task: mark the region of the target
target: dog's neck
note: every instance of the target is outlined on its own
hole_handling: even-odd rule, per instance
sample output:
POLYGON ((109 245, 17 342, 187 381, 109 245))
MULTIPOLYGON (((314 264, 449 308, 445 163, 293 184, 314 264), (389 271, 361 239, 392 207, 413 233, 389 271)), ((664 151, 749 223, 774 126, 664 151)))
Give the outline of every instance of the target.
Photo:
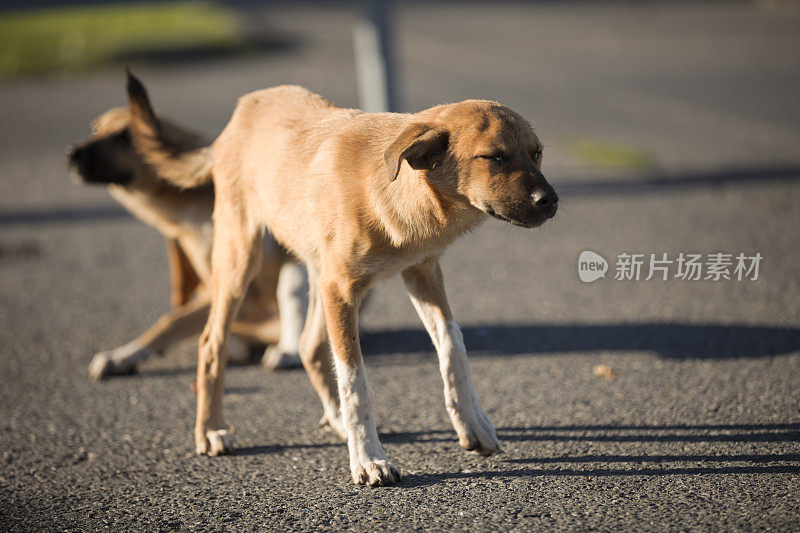
MULTIPOLYGON (((137 218, 156 229, 168 238, 177 238, 186 233, 187 219, 198 220, 210 220, 214 200, 213 189, 201 190, 182 191, 172 186, 163 186, 158 182, 145 181, 141 180, 129 185, 109 185, 108 190, 109 194, 137 218)), ((192 223, 187 227, 194 227, 192 223)))
POLYGON ((378 220, 382 221, 383 228, 392 246, 400 248, 410 243, 426 244, 435 248, 442 248, 448 245, 461 235, 477 227, 487 216, 469 204, 465 199, 440 190, 426 178, 425 172, 413 169, 404 161, 395 181, 389 182, 378 172, 376 179, 379 183, 374 189, 372 201, 378 220))

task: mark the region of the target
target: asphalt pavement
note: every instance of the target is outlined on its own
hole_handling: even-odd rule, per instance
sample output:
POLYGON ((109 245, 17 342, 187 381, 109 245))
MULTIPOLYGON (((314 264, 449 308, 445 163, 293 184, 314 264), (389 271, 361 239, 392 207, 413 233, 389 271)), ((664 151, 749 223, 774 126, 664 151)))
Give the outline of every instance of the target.
MULTIPOLYGON (((521 230, 493 220, 454 244, 442 265, 453 310, 462 325, 477 393, 498 430, 503 452, 485 459, 460 450, 446 414, 434 351, 397 279, 376 287, 362 318, 362 340, 382 441, 405 477, 398 486, 374 489, 355 486, 349 480, 346 447, 316 426, 322 410, 303 371, 268 373, 257 365, 230 369, 225 408, 235 430, 236 454, 218 458, 196 457, 192 444, 194 349, 191 343, 143 366, 137 375, 93 384, 85 372, 92 353, 125 343, 145 328, 169 305, 167 263, 161 237, 117 207, 104 190, 74 186, 67 178, 63 146, 88 134, 89 119, 123 102, 123 72, 112 68, 74 77, 9 81, 0 85, 0 438, 0 528, 4 530, 540 530, 797 530, 800 526, 800 104, 800 13, 791 2, 514 2, 497 4, 413 3, 398 7, 399 75, 405 110, 470 98, 494 98, 526 115, 546 144, 543 171, 563 199, 557 217, 537 230, 521 230), (716 253, 762 257, 757 279, 702 281, 670 277, 646 280, 650 254, 674 260, 683 252, 709 258, 716 253), (589 249, 609 262, 606 278, 585 284, 578 276, 578 256, 589 249), (620 254, 645 254, 641 280, 615 280, 620 254), (602 165, 608 153, 637 153, 649 163, 634 168, 602 165)), ((237 56, 171 56, 134 64, 161 113, 212 135, 223 127, 241 93, 281 83, 301 83, 344 106, 358 106, 351 40, 352 10, 332 4, 274 4, 249 12, 250 22, 276 36, 275 45, 237 56)))

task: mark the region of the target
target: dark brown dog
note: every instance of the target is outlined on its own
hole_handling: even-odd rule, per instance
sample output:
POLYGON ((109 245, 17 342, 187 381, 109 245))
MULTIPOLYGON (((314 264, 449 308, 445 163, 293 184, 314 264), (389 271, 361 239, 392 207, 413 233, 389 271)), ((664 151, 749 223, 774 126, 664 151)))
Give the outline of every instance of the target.
MULTIPOLYGON (((89 366, 90 376, 95 379, 134 371, 138 364, 154 354, 162 354, 179 341, 200 334, 209 310, 210 259, 212 234, 211 219, 214 200, 213 184, 209 182, 193 188, 182 188, 163 178, 144 159, 142 152, 132 144, 130 129, 131 115, 128 108, 115 108, 104 113, 92 122, 92 137, 68 151, 72 178, 79 183, 105 185, 112 196, 138 218, 156 229, 165 237, 170 266, 172 311, 160 317, 154 325, 134 340, 117 348, 95 354, 89 366)), ((246 361, 254 347, 270 345, 263 360, 269 368, 299 367, 298 342, 307 307, 307 280, 304 268, 293 261, 268 233, 264 235, 260 270, 245 299, 242 311, 233 325, 229 347, 235 361, 246 361)), ((172 152, 171 164, 164 169, 175 182, 185 176, 210 171, 190 158, 180 158, 179 154, 204 146, 203 138, 165 120, 156 119, 172 152)))

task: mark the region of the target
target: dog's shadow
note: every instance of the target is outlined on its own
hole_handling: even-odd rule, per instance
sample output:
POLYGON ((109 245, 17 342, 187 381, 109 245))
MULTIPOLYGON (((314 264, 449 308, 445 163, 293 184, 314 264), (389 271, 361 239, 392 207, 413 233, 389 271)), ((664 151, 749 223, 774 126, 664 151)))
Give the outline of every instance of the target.
MULTIPOLYGON (((675 475, 707 475, 800 473, 800 449, 797 453, 681 454, 642 454, 630 455, 597 453, 582 455, 543 456, 521 457, 513 450, 503 452, 484 469, 458 472, 435 472, 405 475, 400 486, 406 488, 443 483, 452 480, 473 478, 480 479, 532 477, 617 477, 636 476, 657 477, 675 475)), ((800 443, 800 423, 766 423, 762 424, 583 425, 501 427, 497 429, 501 443, 528 442, 662 443, 725 443, 740 444, 763 443, 800 443)), ((457 440, 452 428, 414 432, 381 432, 380 437, 383 443, 397 445, 434 442, 456 444, 457 440)), ((245 456, 281 453, 289 449, 313 449, 346 446, 336 442, 321 442, 312 444, 290 444, 255 446, 237 449, 234 455, 245 456)))
MULTIPOLYGON (((635 455, 603 454, 521 457, 499 455, 500 464, 509 468, 495 468, 496 464, 480 471, 458 472, 439 472, 406 475, 402 485, 410 487, 437 484, 451 480, 470 478, 484 479, 526 477, 616 477, 633 476, 706 475, 800 473, 800 451, 793 453, 692 454, 639 454, 635 455)), ((674 442, 697 443, 800 443, 800 423, 776 423, 772 424, 668 425, 595 425, 508 427, 497 428, 501 442, 517 442, 521 441, 548 442, 581 441, 623 443, 667 443, 674 442)), ((382 434, 382 441, 389 443, 444 441, 455 441, 451 430, 382 434)))
MULTIPOLYGON (((666 323, 641 323, 603 325, 565 324, 474 325, 462 328, 464 340, 471 357, 549 354, 572 352, 614 351, 623 352, 653 352, 664 358, 677 359, 721 359, 743 357, 758 358, 800 352, 800 328, 741 325, 666 323)), ((433 353, 434 349, 426 332, 421 328, 365 331, 361 336, 362 350, 366 358, 393 354, 433 353)), ((179 368, 151 368, 141 371, 142 375, 167 377, 194 374, 194 367, 179 368)))
MULTIPOLYGON (((481 356, 602 351, 637 351, 654 352, 665 358, 721 359, 725 358, 774 356, 800 351, 800 328, 740 325, 666 323, 641 323, 633 324, 591 325, 585 324, 477 325, 463 328, 464 341, 471 356, 481 356)), ((378 331, 366 331, 361 337, 363 353, 367 356, 406 353, 430 352, 434 349, 427 334, 421 328, 378 331)))
POLYGON ((268 445, 260 445, 236 448, 234 452, 234 456, 241 456, 245 457, 249 456, 268 455, 280 454, 289 450, 314 449, 337 447, 343 447, 347 444, 336 442, 319 442, 315 443, 296 443, 268 445))

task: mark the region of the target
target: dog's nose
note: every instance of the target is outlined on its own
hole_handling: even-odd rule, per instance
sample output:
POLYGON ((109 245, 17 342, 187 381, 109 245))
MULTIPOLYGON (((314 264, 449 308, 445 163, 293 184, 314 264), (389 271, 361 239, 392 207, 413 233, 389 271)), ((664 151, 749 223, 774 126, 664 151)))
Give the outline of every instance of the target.
POLYGON ((541 208, 545 208, 556 205, 559 199, 553 188, 547 188, 545 189, 537 189, 531 196, 533 201, 536 206, 541 208))
POLYGON ((66 146, 65 152, 71 162, 76 163, 81 163, 86 157, 86 150, 80 147, 76 148, 71 146, 66 146))

